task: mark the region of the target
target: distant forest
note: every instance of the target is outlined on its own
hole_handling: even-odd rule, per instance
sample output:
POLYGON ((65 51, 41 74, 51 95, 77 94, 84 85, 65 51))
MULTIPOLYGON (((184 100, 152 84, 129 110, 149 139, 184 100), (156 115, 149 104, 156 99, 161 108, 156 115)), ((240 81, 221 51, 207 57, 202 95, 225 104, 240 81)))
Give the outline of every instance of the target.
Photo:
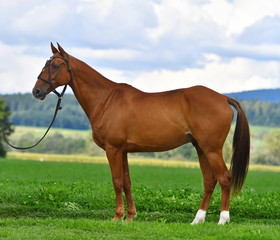
MULTIPOLYGON (((14 94, 10 95, 0 95, 0 97, 4 99, 9 108, 12 113, 10 119, 14 125, 47 127, 52 119, 56 104, 57 98, 56 96, 51 94, 43 101, 37 100, 30 94, 14 94)), ((280 101, 276 102, 272 102, 259 100, 240 100, 241 103, 245 111, 251 125, 267 126, 280 127, 280 101)), ((90 127, 89 122, 84 112, 73 95, 68 93, 63 99, 62 104, 62 110, 58 112, 58 116, 53 127, 75 129, 89 129, 90 127)))
MULTIPOLYGON (((46 99, 42 101, 36 99, 30 94, 13 94, 11 95, 0 95, 1 98, 3 98, 11 113, 10 120, 14 125, 27 126, 48 127, 53 117, 57 101, 57 96, 52 94, 48 95, 46 99)), ((58 128, 81 129, 89 129, 90 125, 86 115, 74 96, 75 95, 69 94, 65 94, 62 100, 62 110, 59 111, 55 122, 53 126, 58 128)))

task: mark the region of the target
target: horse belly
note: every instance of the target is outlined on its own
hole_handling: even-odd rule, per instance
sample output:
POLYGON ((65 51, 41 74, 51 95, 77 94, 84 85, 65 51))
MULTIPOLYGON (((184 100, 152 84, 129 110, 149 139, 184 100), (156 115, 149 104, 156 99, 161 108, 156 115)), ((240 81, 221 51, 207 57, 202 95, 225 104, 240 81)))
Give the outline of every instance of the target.
POLYGON ((161 125, 145 127, 145 126, 140 127, 136 130, 130 131, 130 133, 127 137, 127 150, 131 152, 141 152, 166 151, 180 146, 191 141, 192 139, 187 129, 182 129, 178 127, 172 127, 161 124, 161 125))

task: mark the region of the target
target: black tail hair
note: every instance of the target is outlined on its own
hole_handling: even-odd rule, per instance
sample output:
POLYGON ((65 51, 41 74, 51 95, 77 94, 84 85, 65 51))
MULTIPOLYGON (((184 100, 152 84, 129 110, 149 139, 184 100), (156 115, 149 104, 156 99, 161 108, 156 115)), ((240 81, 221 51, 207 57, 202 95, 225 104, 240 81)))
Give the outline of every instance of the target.
POLYGON ((233 153, 231 162, 230 171, 232 175, 231 186, 233 194, 238 194, 242 187, 247 174, 249 164, 250 148, 250 134, 248 121, 246 116, 243 110, 238 101, 234 100, 235 99, 228 98, 228 103, 234 107, 237 111, 237 115, 236 124, 233 140, 233 153))

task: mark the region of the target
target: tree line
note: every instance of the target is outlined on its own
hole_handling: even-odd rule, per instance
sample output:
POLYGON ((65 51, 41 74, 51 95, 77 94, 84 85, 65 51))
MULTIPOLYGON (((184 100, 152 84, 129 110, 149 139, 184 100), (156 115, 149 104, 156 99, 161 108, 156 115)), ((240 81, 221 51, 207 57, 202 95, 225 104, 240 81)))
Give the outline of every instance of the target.
MULTIPOLYGON (((3 98, 11 113, 9 120, 15 125, 21 126, 25 126, 48 127, 53 117, 57 101, 57 97, 51 94, 43 101, 38 100, 34 98, 31 94, 13 94, 11 95, 0 95, 0 98, 3 98)), ((89 129, 89 122, 84 112, 74 96, 70 94, 66 94, 63 99, 61 104, 62 110, 58 112, 58 114, 53 126, 57 128, 80 129, 89 129)))
POLYGON ((257 100, 253 100, 255 101, 241 101, 241 104, 247 116, 248 120, 251 125, 263 126, 280 127, 280 102, 268 102, 257 100))
MULTIPOLYGON (((0 98, 3 98, 11 113, 9 119, 14 125, 25 126, 34 126, 47 127, 49 124, 53 116, 56 104, 57 98, 55 95, 50 94, 44 101, 40 101, 33 98, 31 94, 14 94, 10 95, 0 95, 0 98)), ((257 100, 240 101, 251 125, 280 127, 280 102, 268 102, 257 100)), ((63 110, 58 112, 58 116, 53 126, 59 128, 80 129, 89 129, 90 127, 89 122, 83 110, 77 101, 74 95, 70 94, 66 94, 62 102, 63 110)))

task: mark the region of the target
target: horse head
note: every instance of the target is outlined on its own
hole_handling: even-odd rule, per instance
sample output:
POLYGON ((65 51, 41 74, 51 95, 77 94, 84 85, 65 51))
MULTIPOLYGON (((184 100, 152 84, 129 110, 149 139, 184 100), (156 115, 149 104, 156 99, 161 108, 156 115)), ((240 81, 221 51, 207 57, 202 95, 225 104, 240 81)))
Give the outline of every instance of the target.
POLYGON ((65 88, 62 93, 58 93, 55 89, 60 86, 66 85, 72 80, 72 75, 71 68, 69 64, 69 56, 57 42, 58 50, 51 42, 51 49, 53 54, 50 58, 46 63, 38 77, 32 92, 34 97, 38 99, 43 100, 50 92, 54 92, 59 98, 64 94, 65 88))

